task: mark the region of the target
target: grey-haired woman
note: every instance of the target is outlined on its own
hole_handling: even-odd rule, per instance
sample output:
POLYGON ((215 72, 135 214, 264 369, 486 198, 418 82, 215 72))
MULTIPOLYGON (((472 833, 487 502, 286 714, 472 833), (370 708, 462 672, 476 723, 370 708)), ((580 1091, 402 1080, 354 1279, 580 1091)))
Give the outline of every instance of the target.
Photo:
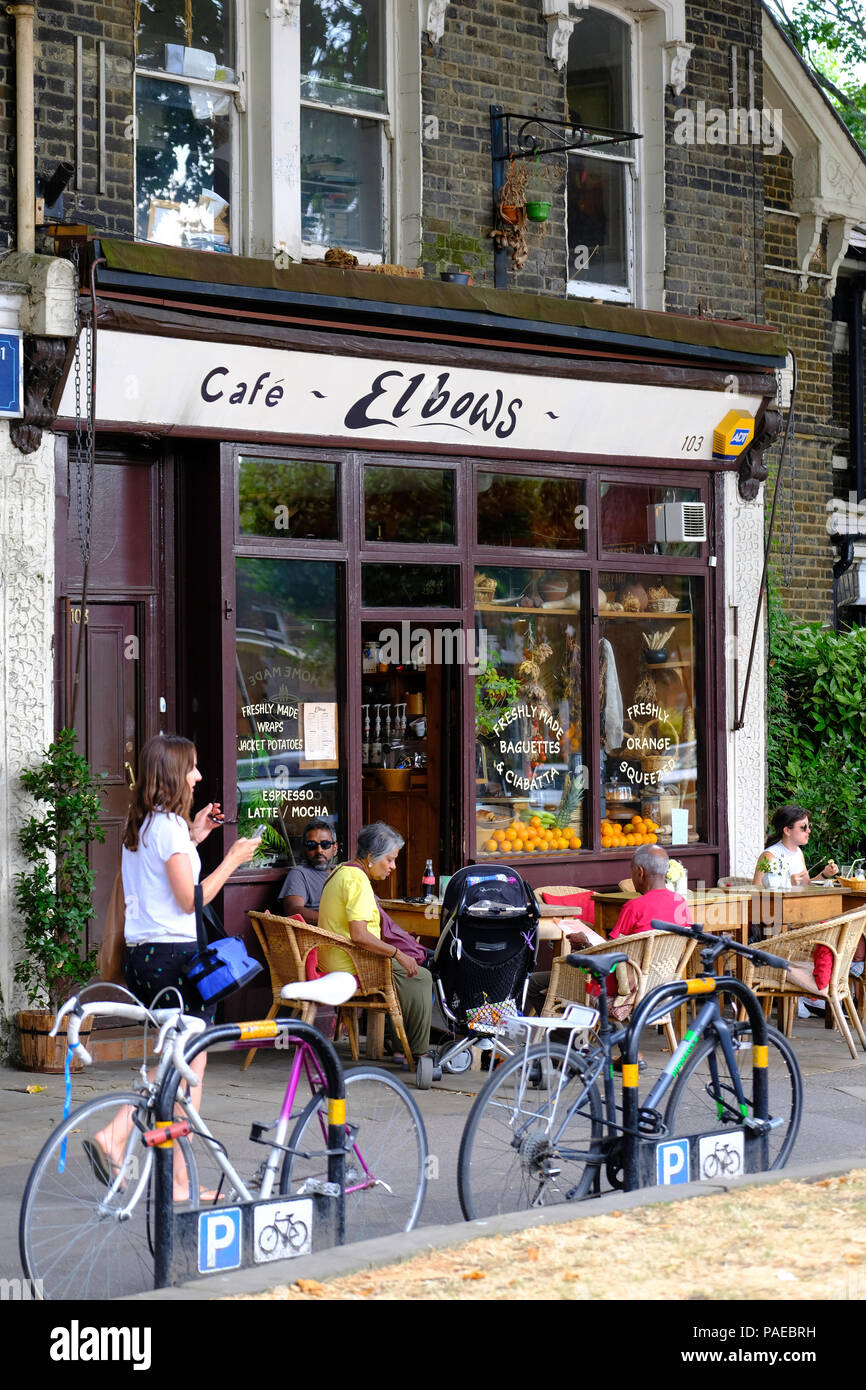
MULTIPOLYGON (((378 822, 362 828, 358 835, 357 858, 339 867, 326 882, 319 907, 318 924, 324 929, 345 937, 373 954, 392 958, 396 990, 401 1006, 408 1042, 414 1058, 423 1055, 429 1049, 432 1006, 432 976, 409 955, 382 939, 380 914, 372 884, 390 878, 404 840, 391 826, 378 822)), ((318 964, 323 971, 344 970, 353 971, 351 958, 337 947, 328 944, 319 947, 318 964)))

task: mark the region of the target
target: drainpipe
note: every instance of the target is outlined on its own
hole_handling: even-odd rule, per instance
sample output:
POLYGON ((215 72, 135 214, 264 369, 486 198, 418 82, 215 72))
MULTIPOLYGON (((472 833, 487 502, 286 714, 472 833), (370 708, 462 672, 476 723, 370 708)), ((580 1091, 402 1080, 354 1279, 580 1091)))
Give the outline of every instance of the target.
POLYGON ((16 28, 16 153, 17 175, 17 251, 27 254, 35 252, 35 140, 34 117, 34 35, 35 3, 6 5, 7 13, 14 15, 16 28))
POLYGON ((849 408, 850 464, 859 504, 866 494, 864 487, 866 470, 864 466, 864 388, 863 371, 864 367, 863 314, 862 304, 864 289, 864 280, 857 276, 853 284, 848 304, 849 368, 849 408))

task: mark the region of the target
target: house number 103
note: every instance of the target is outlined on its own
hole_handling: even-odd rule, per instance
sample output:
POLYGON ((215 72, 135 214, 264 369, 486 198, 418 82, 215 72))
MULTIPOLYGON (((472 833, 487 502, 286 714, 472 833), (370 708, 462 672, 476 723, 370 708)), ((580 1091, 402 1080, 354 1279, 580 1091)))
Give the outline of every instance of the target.
POLYGON ((681 446, 681 453, 692 452, 698 453, 703 448, 704 436, 686 435, 681 446))

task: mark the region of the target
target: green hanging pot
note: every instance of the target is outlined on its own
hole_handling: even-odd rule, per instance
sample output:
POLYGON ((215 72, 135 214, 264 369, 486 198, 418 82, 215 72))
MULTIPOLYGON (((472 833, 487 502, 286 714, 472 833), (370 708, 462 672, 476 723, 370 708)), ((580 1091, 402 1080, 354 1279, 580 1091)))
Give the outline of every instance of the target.
POLYGON ((526 206, 526 213, 529 220, 535 222, 543 222, 548 219, 550 211, 550 202, 546 201, 527 201, 526 206))

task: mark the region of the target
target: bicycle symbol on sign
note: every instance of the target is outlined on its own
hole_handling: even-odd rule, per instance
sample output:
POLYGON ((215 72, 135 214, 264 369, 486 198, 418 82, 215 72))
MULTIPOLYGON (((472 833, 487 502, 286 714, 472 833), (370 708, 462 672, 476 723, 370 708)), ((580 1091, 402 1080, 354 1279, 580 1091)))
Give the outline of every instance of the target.
POLYGON ((260 1231, 258 1239, 259 1249, 262 1255, 271 1256, 277 1251, 279 1245, 294 1252, 300 1252, 307 1242, 309 1234, 306 1224, 296 1218, 290 1211, 282 1215, 275 1213, 273 1222, 260 1231))
POLYGON ((717 1141, 713 1150, 702 1157, 702 1176, 708 1180, 720 1176, 730 1177, 739 1175, 742 1171, 742 1156, 738 1150, 725 1142, 717 1141))

